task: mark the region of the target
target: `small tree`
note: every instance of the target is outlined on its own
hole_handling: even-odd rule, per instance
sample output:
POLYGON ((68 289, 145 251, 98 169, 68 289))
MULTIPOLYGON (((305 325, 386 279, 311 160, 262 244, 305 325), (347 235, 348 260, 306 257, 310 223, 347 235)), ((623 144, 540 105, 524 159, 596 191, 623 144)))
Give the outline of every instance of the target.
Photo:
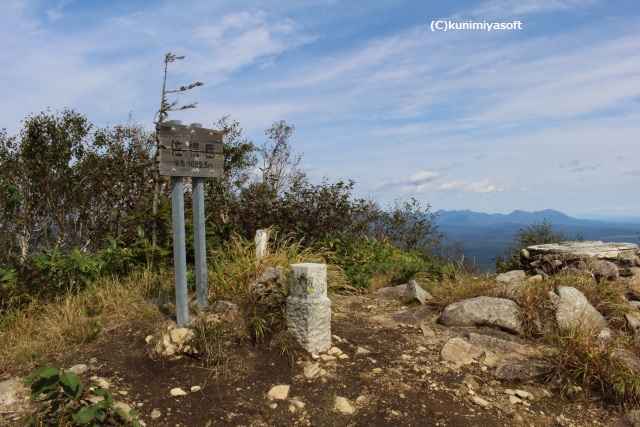
POLYGON ((496 264, 496 271, 499 273, 519 269, 521 268, 520 255, 521 250, 529 246, 543 244, 558 243, 566 240, 563 232, 554 232, 550 223, 545 219, 540 223, 534 223, 524 228, 517 231, 514 237, 514 241, 507 249, 502 257, 495 258, 496 264))
MULTIPOLYGON (((169 102, 167 96, 169 94, 180 94, 192 89, 203 85, 203 82, 196 82, 186 86, 182 86, 178 89, 172 90, 167 90, 166 85, 167 81, 168 67, 170 63, 184 59, 184 56, 179 56, 169 52, 166 54, 164 64, 165 62, 162 95, 160 108, 157 113, 158 121, 155 123, 162 123, 168 116, 169 112, 189 109, 197 107, 197 102, 186 104, 179 107, 179 99, 169 102)), ((151 243, 154 248, 157 242, 157 222, 156 218, 158 211, 158 206, 161 189, 159 170, 159 151, 156 150, 155 158, 154 187, 152 206, 152 214, 154 217, 152 225, 152 230, 151 243)))
POLYGON ((270 141, 264 143, 259 150, 262 157, 263 165, 260 169, 263 175, 262 178, 263 183, 275 193, 279 193, 284 190, 293 186, 299 181, 303 180, 305 175, 299 168, 300 163, 302 158, 302 154, 294 154, 289 139, 295 128, 293 125, 289 125, 283 119, 282 121, 273 123, 272 127, 265 132, 270 141))

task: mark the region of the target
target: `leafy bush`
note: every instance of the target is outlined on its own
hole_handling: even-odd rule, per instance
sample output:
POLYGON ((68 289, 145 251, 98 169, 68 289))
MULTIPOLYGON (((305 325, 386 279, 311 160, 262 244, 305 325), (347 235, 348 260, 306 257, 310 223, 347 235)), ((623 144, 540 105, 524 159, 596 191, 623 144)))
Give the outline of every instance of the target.
POLYGON ((523 248, 534 245, 557 243, 567 240, 562 232, 554 232, 550 223, 546 219, 539 223, 534 223, 524 228, 517 231, 514 237, 514 242, 508 247, 503 256, 495 258, 496 264, 496 272, 500 273, 520 269, 521 265, 520 260, 520 253, 523 248))
POLYGON ((101 261, 89 253, 76 249, 66 252, 61 252, 58 245, 52 250, 45 249, 38 255, 34 256, 33 261, 35 272, 35 281, 39 288, 35 291, 40 291, 47 295, 52 293, 59 294, 86 289, 90 285, 95 281, 99 275, 102 265, 101 261))
POLYGON ((322 244, 329 250, 327 261, 342 268, 346 274, 350 285, 361 292, 367 292, 370 288, 372 279, 378 274, 383 274, 388 280, 388 285, 404 283, 417 275, 436 280, 455 275, 455 269, 450 265, 440 264, 433 259, 417 252, 403 250, 386 241, 382 241, 375 238, 364 238, 356 239, 344 234, 338 237, 326 238, 322 244))
POLYGON ((24 418, 23 423, 32 426, 57 426, 61 425, 76 426, 84 425, 101 426, 125 425, 135 427, 140 427, 139 421, 133 418, 139 412, 132 410, 127 414, 119 407, 115 406, 115 398, 108 390, 101 388, 94 389, 90 396, 79 376, 72 372, 63 372, 56 368, 46 367, 40 367, 32 373, 25 382, 25 386, 30 386, 30 400, 33 401, 43 395, 43 404, 33 413, 24 418), (91 399, 97 397, 103 400, 91 399))

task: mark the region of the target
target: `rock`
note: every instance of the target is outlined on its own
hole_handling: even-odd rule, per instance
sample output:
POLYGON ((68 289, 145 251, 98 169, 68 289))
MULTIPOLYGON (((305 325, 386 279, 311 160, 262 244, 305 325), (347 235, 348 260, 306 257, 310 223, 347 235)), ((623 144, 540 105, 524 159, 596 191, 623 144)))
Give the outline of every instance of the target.
POLYGON ((617 266, 613 262, 602 260, 596 260, 593 264, 592 270, 595 277, 598 282, 601 282, 605 280, 614 280, 619 277, 619 271, 617 266))
POLYGON ((351 404, 346 398, 338 396, 336 396, 334 405, 334 409, 335 409, 342 414, 351 415, 355 413, 355 409, 354 408, 351 404))
POLYGON ((444 309, 439 319, 442 324, 449 326, 489 326, 496 327, 516 333, 522 332, 522 326, 520 320, 520 309, 515 302, 505 299, 482 296, 461 301, 451 304, 444 309))
POLYGON ((110 385, 109 381, 104 378, 95 376, 94 376, 90 378, 94 381, 95 381, 98 387, 109 391, 110 385))
POLYGON ((605 343, 611 343, 612 341, 611 331, 609 328, 605 328, 600 331, 597 337, 598 340, 605 343))
POLYGON ((331 347, 333 348, 329 349, 327 353, 330 355, 337 356, 339 356, 344 353, 337 347, 331 347))
POLYGON ((531 400, 533 399, 533 395, 530 393, 524 390, 519 390, 518 389, 514 390, 514 392, 515 395, 522 399, 526 399, 531 400))
POLYGON ((358 347, 356 351, 356 355, 367 355, 371 353, 371 351, 367 349, 362 347, 358 347))
POLYGON ((469 343, 461 338, 451 338, 444 346, 441 351, 441 355, 444 360, 462 365, 467 365, 475 362, 483 354, 483 350, 469 343))
POLYGON ((539 387, 535 387, 529 386, 528 388, 527 386, 527 391, 532 395, 535 400, 540 400, 544 398, 551 397, 552 395, 549 391, 543 388, 539 387))
POLYGON ((423 334, 423 336, 428 337, 433 337, 436 335, 435 333, 430 327, 423 323, 421 323, 420 326, 420 328, 423 334))
POLYGON ((603 329, 609 327, 606 319, 591 305, 582 292, 573 287, 561 286, 557 288, 559 297, 556 312, 556 319, 557 323, 560 328, 570 328, 574 329, 581 328, 592 333, 597 334, 603 329))
POLYGON ((388 287, 384 287, 374 291, 374 294, 383 296, 389 298, 393 299, 400 298, 405 292, 408 284, 403 284, 398 286, 388 287))
POLYGON ((303 370, 303 373, 306 379, 312 379, 318 375, 320 370, 319 363, 308 364, 303 370))
POLYGON ((534 350, 521 344, 498 338, 486 335, 474 333, 470 333, 469 338, 469 342, 474 345, 487 349, 497 349, 506 352, 513 352, 527 356, 531 356, 535 354, 534 350))
POLYGON ((232 302, 224 300, 220 300, 215 303, 213 308, 213 312, 219 316, 221 320, 228 323, 232 323, 239 318, 239 309, 237 305, 232 302))
POLYGON ((616 420, 615 420, 608 424, 608 427, 635 427, 640 426, 640 410, 631 410, 616 420))
POLYGON ((543 280, 543 276, 539 274, 527 278, 526 283, 530 284, 541 283, 543 280))
POLYGON ((418 325, 435 314, 436 312, 434 308, 430 306, 420 306, 398 312, 391 315, 391 320, 399 324, 414 325, 418 325))
POLYGON ((522 403, 522 400, 514 395, 510 395, 509 398, 509 402, 512 404, 517 404, 522 403))
POLYGON ((79 375, 83 374, 88 371, 88 366, 85 364, 78 364, 74 365, 67 370, 69 372, 73 372, 79 375))
POLYGON ((153 420, 157 419, 162 415, 160 411, 156 409, 155 409, 151 412, 150 416, 153 420))
POLYGON ((516 381, 525 382, 540 378, 552 372, 553 366, 546 362, 535 358, 527 360, 503 364, 497 368, 495 375, 499 380, 510 381, 516 381))
POLYGON ((282 267, 278 266, 279 267, 268 267, 256 281, 257 284, 261 285, 276 284, 279 286, 286 286, 286 278, 282 267))
POLYGON ((194 393, 202 390, 202 387, 198 385, 195 385, 190 388, 191 393, 194 393))
POLYGON ((113 405, 114 408, 120 408, 125 414, 129 415, 129 413, 132 409, 129 405, 123 402, 119 401, 117 403, 116 401, 113 405))
POLYGON ((278 385, 271 388, 271 389, 268 393, 268 398, 278 400, 285 400, 288 396, 289 391, 290 389, 290 385, 278 385))
POLYGON ((176 397, 180 396, 184 396, 188 394, 185 391, 180 388, 174 388, 170 390, 171 397, 172 396, 176 397))
POLYGON ((410 302, 417 301, 423 305, 428 301, 434 299, 431 295, 420 287, 415 280, 409 280, 405 291, 402 297, 405 302, 410 302))
POLYGON ((483 367, 492 368, 494 367, 500 362, 501 358, 497 355, 491 352, 487 351, 485 351, 479 362, 479 364, 483 367))
POLYGON ((367 403, 367 397, 363 395, 361 395, 357 397, 355 402, 356 404, 361 406, 367 403))
POLYGON ((471 401, 478 406, 482 407, 483 408, 488 408, 491 406, 489 402, 484 399, 483 399, 478 396, 473 395, 470 398, 471 401))
POLYGON ((496 278, 496 283, 499 285, 505 285, 520 284, 524 282, 526 278, 526 273, 522 270, 514 270, 504 273, 498 274, 496 278))
POLYGON ((296 399, 292 399, 290 402, 298 409, 304 409, 306 405, 305 403, 301 401, 296 399))
POLYGON ((636 339, 640 339, 640 315, 636 313, 626 313, 624 314, 628 329, 636 338, 636 339))
POLYGON ((569 265, 578 270, 588 270, 590 263, 598 280, 612 279, 620 276, 620 270, 624 270, 623 275, 629 275, 630 269, 638 265, 638 256, 640 252, 638 245, 630 243, 618 243, 614 242, 606 243, 599 241, 571 241, 555 244, 549 244, 532 246, 525 248, 529 253, 529 257, 526 261, 526 269, 531 270, 546 271, 552 274, 558 270, 556 264, 569 265))
POLYGON ((322 355, 319 356, 321 361, 325 362, 334 361, 337 359, 336 356, 322 354, 322 355))
POLYGON ((195 335, 194 331, 187 328, 175 328, 170 331, 169 334, 172 342, 178 346, 183 345, 190 341, 195 335))
POLYGON ((612 351, 611 357, 614 361, 630 370, 636 375, 640 375, 640 358, 636 354, 631 351, 624 349, 617 348, 612 351))

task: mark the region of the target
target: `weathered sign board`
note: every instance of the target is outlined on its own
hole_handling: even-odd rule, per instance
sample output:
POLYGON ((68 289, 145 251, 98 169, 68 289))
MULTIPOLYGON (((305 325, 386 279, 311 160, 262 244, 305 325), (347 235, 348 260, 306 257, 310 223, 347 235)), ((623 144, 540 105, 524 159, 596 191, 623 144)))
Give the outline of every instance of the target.
POLYGON ((160 175, 168 176, 195 177, 223 177, 224 160, 223 155, 223 132, 199 127, 176 124, 167 122, 157 124, 160 175))
POLYGON ((184 212, 184 177, 191 177, 193 206, 194 242, 196 278, 196 290, 198 305, 202 308, 207 307, 207 272, 204 205, 204 178, 223 177, 224 158, 223 153, 223 133, 216 130, 202 128, 200 124, 195 123, 190 126, 183 125, 178 121, 157 123, 157 129, 160 174, 171 178, 174 266, 176 294, 176 320, 179 328, 189 323, 188 295, 186 273, 186 254, 184 212))

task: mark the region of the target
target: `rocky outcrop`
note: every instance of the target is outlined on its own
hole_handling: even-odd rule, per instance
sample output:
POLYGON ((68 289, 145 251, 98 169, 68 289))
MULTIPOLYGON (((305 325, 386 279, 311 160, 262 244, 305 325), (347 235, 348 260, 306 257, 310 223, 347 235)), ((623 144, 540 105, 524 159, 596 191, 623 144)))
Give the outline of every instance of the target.
POLYGON ((522 332, 522 325, 520 319, 520 307, 514 302, 507 299, 482 296, 453 303, 445 307, 438 321, 447 326, 487 326, 496 327, 514 333, 518 333, 522 332))
POLYGON ((600 241, 572 241, 560 243, 530 246, 521 251, 521 263, 526 271, 531 275, 537 274, 546 275, 556 274, 561 271, 570 269, 591 271, 599 281, 614 279, 619 276, 628 277, 634 275, 636 268, 640 267, 640 250, 637 244, 627 243, 604 243, 600 241))

